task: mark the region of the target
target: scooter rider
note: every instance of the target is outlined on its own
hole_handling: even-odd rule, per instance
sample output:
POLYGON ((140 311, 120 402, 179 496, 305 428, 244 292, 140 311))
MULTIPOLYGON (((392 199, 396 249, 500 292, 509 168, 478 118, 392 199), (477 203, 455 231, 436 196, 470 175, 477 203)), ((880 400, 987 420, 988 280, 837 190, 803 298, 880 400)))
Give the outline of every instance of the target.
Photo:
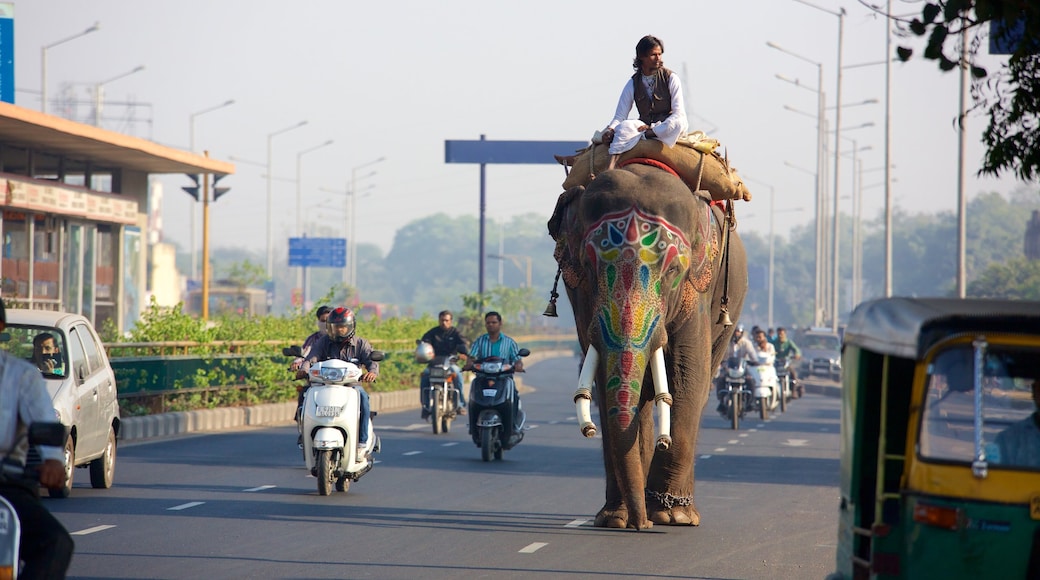
POLYGON ((310 351, 320 338, 327 334, 326 326, 326 322, 332 309, 326 305, 322 305, 316 310, 317 330, 306 338, 301 346, 302 356, 295 359, 291 365, 291 370, 299 370, 307 359, 310 351))
POLYGON ((772 365, 776 357, 776 351, 774 346, 769 342, 765 331, 759 328, 754 334, 754 347, 755 353, 752 360, 757 364, 768 364, 772 365))
MULTIPOLYGON (((12 505, 18 516, 21 527, 21 540, 19 556, 26 564, 19 578, 65 578, 75 545, 66 529, 39 501, 39 487, 35 481, 29 483, 0 475, 0 495, 12 505)), ((12 455, 7 459, 16 465, 3 465, 4 471, 9 467, 20 473, 24 466, 28 450, 28 442, 14 447, 31 422, 55 422, 56 413, 40 371, 28 362, 12 356, 6 350, 0 350, 0 456, 12 455)), ((65 475, 62 449, 40 446, 39 450, 44 460, 39 470, 39 484, 56 489, 64 485, 65 475)), ((0 333, 6 326, 6 312, 0 300, 0 333)))
MULTIPOLYGON (((370 359, 373 349, 369 341, 355 335, 356 321, 354 313, 345 307, 337 307, 329 313, 326 323, 327 334, 320 338, 312 348, 305 366, 309 369, 310 365, 320 361, 335 359, 348 360, 357 359, 366 371, 359 379, 363 382, 374 382, 379 374, 379 363, 370 359)), ((358 457, 362 456, 367 445, 370 418, 370 403, 368 394, 361 385, 355 385, 360 398, 360 432, 358 438, 358 457)))
MULTIPOLYGON (((468 351, 467 341, 453 324, 453 313, 449 310, 443 310, 438 315, 438 326, 432 328, 422 336, 421 341, 432 345, 435 356, 440 357, 452 356, 460 351, 468 351)), ((430 410, 427 406, 428 394, 430 389, 429 372, 429 366, 422 371, 420 393, 422 408, 422 418, 426 419, 430 414, 430 410)), ((463 390, 461 371, 456 365, 451 365, 454 372, 454 385, 458 393, 459 414, 466 414, 466 401, 463 390)))
MULTIPOLYGON (((502 322, 501 315, 495 311, 489 311, 484 317, 487 333, 477 338, 472 345, 469 355, 470 359, 466 363, 463 370, 473 370, 472 361, 495 356, 502 358, 505 362, 513 365, 514 372, 523 372, 523 363, 519 353, 519 347, 513 339, 501 332, 502 322)), ((520 408, 519 394, 517 392, 514 413, 520 408)))
MULTIPOLYGON (((756 360, 755 348, 753 343, 745 335, 745 329, 743 324, 738 324, 735 330, 723 364, 725 366, 730 358, 734 358, 749 360, 756 360)), ((725 387, 725 372, 720 374, 716 387, 717 397, 719 401, 717 412, 721 413, 725 413, 725 406, 723 400, 722 392, 725 387)))
MULTIPOLYGON (((780 326, 777 330, 777 334, 776 338, 773 342, 776 352, 777 357, 785 358, 790 361, 795 361, 801 359, 801 352, 799 348, 788 336, 786 328, 780 326)), ((795 388, 798 383, 798 379, 794 363, 788 367, 788 373, 790 377, 791 388, 795 388)))

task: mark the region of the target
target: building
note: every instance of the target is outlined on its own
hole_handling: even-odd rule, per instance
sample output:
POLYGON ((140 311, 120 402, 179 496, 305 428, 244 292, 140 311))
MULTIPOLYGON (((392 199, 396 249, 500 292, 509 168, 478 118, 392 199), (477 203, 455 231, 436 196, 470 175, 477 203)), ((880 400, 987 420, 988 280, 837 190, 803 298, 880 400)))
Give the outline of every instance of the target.
POLYGON ((122 332, 133 326, 143 308, 148 287, 149 233, 149 176, 159 174, 234 174, 234 165, 133 137, 0 102, 0 238, 3 250, 0 265, 0 293, 8 305, 36 309, 69 311, 82 314, 100 328, 109 320, 122 332))

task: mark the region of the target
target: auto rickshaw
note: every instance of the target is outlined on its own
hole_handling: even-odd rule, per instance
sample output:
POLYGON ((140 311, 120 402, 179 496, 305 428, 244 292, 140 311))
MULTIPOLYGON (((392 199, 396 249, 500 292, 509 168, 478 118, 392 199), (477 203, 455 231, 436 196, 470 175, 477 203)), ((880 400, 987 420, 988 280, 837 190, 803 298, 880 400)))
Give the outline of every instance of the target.
POLYGON ((853 312, 844 336, 840 453, 841 485, 836 578, 1040 578, 1040 414, 1036 414, 1040 398, 1040 302, 931 298, 888 298, 863 303, 853 312))

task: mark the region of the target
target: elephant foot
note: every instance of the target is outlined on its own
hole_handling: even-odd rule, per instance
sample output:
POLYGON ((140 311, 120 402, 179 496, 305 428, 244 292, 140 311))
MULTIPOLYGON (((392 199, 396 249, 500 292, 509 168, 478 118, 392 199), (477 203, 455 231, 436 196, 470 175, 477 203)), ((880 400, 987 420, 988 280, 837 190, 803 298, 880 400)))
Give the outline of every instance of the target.
POLYGON ((652 528, 653 522, 645 519, 639 523, 633 522, 629 520, 629 515, 626 508, 610 509, 604 507, 598 513, 594 521, 594 526, 598 527, 623 529, 630 528, 638 530, 652 528))
POLYGON ((675 506, 669 510, 662 507, 649 510, 649 517, 652 522, 664 525, 680 525, 697 526, 701 523, 699 513, 693 505, 688 506, 675 506))

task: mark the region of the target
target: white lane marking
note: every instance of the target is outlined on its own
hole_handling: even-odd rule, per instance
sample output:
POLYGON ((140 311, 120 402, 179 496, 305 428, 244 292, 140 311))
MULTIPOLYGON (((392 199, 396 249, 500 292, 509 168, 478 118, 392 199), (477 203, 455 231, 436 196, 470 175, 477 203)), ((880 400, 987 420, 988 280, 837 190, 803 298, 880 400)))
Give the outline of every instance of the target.
POLYGON ((554 425, 561 423, 559 422, 561 421, 557 421, 553 420, 555 421, 549 421, 549 423, 547 424, 554 425))
POLYGON ((178 511, 187 509, 201 505, 202 505, 206 502, 191 502, 172 507, 168 508, 167 507, 167 511, 178 511))
POLYGON ((700 459, 707 459, 711 457, 711 455, 709 454, 704 454, 700 456, 700 459))
POLYGON ((808 440, 802 439, 787 439, 782 445, 797 447, 805 446, 808 444, 808 440))
POLYGON ((534 542, 520 550, 519 549, 519 553, 533 553, 544 547, 549 544, 541 542, 534 542))
POLYGON ((78 531, 74 532, 70 532, 70 535, 86 535, 106 530, 112 528, 117 527, 114 525, 100 525, 78 531))
MULTIPOLYGON (((757 432, 758 429, 756 428, 747 429, 749 433, 757 432)), ((764 427, 764 424, 758 424, 757 427, 760 428, 764 427)))
POLYGON ((409 451, 411 452, 407 452, 403 453, 404 456, 408 456, 420 454, 423 452, 421 451, 409 451))
POLYGON ((748 437, 748 433, 742 433, 738 435, 738 437, 743 438, 744 438, 748 437))
POLYGON ((533 429, 538 427, 538 424, 533 424, 525 427, 525 430, 533 429))
POLYGON ((587 523, 590 520, 584 519, 577 519, 565 524, 564 528, 574 528, 579 527, 587 523))
POLYGON ((718 453, 722 453, 726 451, 726 448, 724 447, 719 447, 714 450, 714 452, 718 453))
POLYGON ((401 430, 407 431, 411 431, 423 428, 427 428, 429 427, 428 423, 414 423, 407 426, 398 428, 401 430))
POLYGON ((458 445, 458 442, 450 442, 442 444, 443 447, 449 447, 458 445))
POLYGON ((740 440, 734 439, 733 440, 729 440, 727 443, 732 445, 733 444, 738 444, 740 440))
POLYGON ((260 486, 243 490, 243 492, 251 492, 262 491, 268 489, 274 488, 277 486, 273 485, 264 485, 260 486))

